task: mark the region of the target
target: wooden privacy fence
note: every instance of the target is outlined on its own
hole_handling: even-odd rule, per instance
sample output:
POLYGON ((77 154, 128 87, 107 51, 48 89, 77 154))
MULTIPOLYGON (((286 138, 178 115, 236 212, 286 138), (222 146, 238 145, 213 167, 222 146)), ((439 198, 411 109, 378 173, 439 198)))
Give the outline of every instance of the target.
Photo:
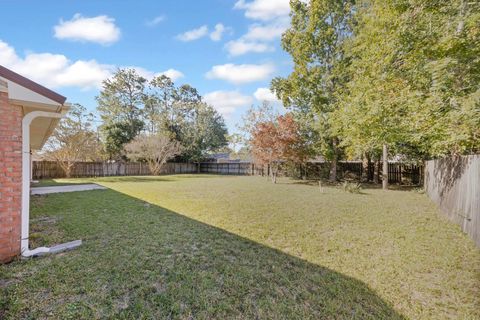
MULTIPOLYGON (((251 163, 214 163, 206 162, 204 163, 168 163, 161 169, 161 174, 207 173, 214 174, 245 175, 269 175, 271 168, 268 166, 258 166, 251 163)), ((147 164, 140 162, 76 162, 71 171, 71 177, 129 176, 138 175, 150 175, 151 173, 147 164)), ((423 171, 423 167, 415 165, 396 163, 389 163, 389 171, 388 176, 389 182, 413 185, 419 185, 422 183, 423 171)), ((330 167, 329 163, 308 163, 303 167, 294 167, 284 164, 280 165, 279 175, 288 176, 305 176, 310 179, 327 179, 329 175, 329 171, 330 167)), ((65 173, 57 162, 49 161, 33 161, 33 179, 58 178, 65 177, 65 173)), ((361 162, 339 162, 337 169, 337 178, 341 180, 345 179, 352 180, 359 180, 362 176, 364 168, 361 162)), ((371 164, 368 169, 367 176, 369 181, 373 181, 375 172, 373 164, 371 164)), ((381 167, 377 173, 381 178, 381 167)))
POLYGON ((200 173, 224 174, 237 175, 255 175, 254 169, 254 165, 250 163, 200 163, 200 173))
MULTIPOLYGON (((139 162, 117 162, 113 163, 105 162, 78 162, 73 165, 71 172, 71 177, 91 177, 114 176, 124 176, 147 175, 151 175, 151 173, 147 163, 139 162)), ((32 172, 33 179, 58 178, 65 177, 65 173, 58 163, 53 161, 33 161, 33 174, 32 172)), ((168 163, 161 169, 161 174, 171 174, 196 173, 199 165, 190 163, 168 163)))
MULTIPOLYGON (((388 179, 389 183, 412 185, 421 185, 423 182, 423 166, 420 165, 392 162, 388 164, 388 179)), ((382 166, 377 163, 377 172, 375 172, 375 163, 370 163, 367 168, 364 169, 362 162, 339 162, 337 166, 337 178, 341 180, 348 180, 359 181, 364 174, 364 170, 366 170, 365 175, 368 181, 374 181, 375 174, 377 174, 378 181, 381 181, 382 171, 382 166)), ((308 163, 305 170, 307 178, 319 178, 326 179, 329 177, 330 165, 329 163, 308 163)))
POLYGON ((435 160, 427 161, 425 167, 425 190, 429 197, 438 205, 440 209, 448 218, 461 226, 462 230, 470 236, 480 248, 480 155, 470 155, 472 156, 451 157, 435 160))

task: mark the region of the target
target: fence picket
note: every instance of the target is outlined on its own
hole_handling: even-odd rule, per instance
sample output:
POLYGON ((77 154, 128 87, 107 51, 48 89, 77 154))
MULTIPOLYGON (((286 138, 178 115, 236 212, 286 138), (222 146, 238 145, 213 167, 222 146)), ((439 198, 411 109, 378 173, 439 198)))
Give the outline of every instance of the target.
MULTIPOLYGON (((202 173, 236 175, 265 175, 270 173, 270 166, 256 166, 252 163, 211 163, 168 163, 161 169, 161 174, 185 174, 202 173)), ((97 162, 78 162, 74 164, 71 173, 71 177, 90 177, 113 176, 138 175, 150 175, 151 173, 146 163, 124 162, 111 163, 97 162)), ((400 183, 412 185, 420 185, 423 181, 423 166, 419 166, 410 164, 394 163, 389 163, 388 176, 389 182, 394 183, 400 183)), ((33 179, 61 178, 66 176, 58 163, 53 161, 33 161, 33 179)), ((337 177, 342 180, 353 180, 358 181, 362 178, 363 166, 362 162, 339 162, 337 168, 337 177)), ((328 179, 329 163, 308 163, 303 169, 299 168, 309 179, 328 179)), ((374 169, 374 163, 370 163, 368 167, 368 177, 369 181, 373 181, 374 169)), ((279 175, 284 176, 288 175, 287 168, 282 165, 279 171, 279 175)), ((381 177, 381 167, 379 173, 381 177)))

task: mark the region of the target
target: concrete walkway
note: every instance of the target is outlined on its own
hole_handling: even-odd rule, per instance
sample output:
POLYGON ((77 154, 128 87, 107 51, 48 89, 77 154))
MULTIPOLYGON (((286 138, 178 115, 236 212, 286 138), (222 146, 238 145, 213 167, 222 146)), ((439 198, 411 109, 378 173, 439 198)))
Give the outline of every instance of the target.
POLYGON ((79 185, 75 185, 59 186, 39 187, 35 187, 31 188, 31 194, 34 195, 38 195, 54 193, 73 192, 78 191, 101 190, 106 189, 108 188, 95 184, 83 184, 79 185))

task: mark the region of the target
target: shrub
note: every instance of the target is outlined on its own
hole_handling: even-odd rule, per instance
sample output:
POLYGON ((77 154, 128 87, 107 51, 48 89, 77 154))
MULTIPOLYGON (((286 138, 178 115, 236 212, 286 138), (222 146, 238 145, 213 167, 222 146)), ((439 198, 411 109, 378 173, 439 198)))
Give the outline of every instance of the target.
POLYGON ((342 184, 342 189, 346 192, 353 193, 357 193, 357 194, 361 193, 362 188, 360 183, 354 183, 346 181, 342 184))

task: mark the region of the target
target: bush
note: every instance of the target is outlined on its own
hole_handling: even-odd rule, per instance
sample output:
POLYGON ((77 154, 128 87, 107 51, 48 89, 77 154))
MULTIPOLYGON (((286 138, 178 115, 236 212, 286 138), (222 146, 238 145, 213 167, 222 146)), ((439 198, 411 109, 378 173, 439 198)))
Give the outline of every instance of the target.
POLYGON ((302 179, 302 172, 300 166, 292 162, 287 162, 282 164, 282 170, 286 176, 294 179, 298 179, 298 180, 302 179))
POLYGON ((354 183, 346 181, 342 184, 342 189, 346 192, 353 193, 357 193, 357 194, 361 193, 362 188, 360 183, 354 183))

